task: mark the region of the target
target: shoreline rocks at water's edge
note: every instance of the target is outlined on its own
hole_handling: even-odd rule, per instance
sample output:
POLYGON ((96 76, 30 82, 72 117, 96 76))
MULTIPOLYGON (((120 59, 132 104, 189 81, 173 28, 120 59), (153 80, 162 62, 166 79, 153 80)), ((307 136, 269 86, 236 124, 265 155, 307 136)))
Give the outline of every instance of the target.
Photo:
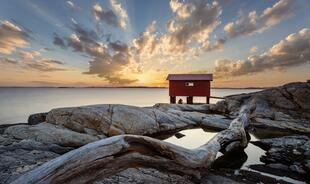
POLYGON ((252 128, 261 130, 262 128, 266 128, 280 132, 286 133, 309 134, 310 130, 310 94, 310 83, 292 83, 276 88, 272 88, 259 92, 229 96, 216 104, 201 104, 197 105, 179 104, 157 104, 152 107, 138 107, 123 105, 111 104, 95 105, 67 108, 60 108, 54 109, 47 113, 40 113, 29 116, 28 124, 32 125, 46 121, 48 123, 60 125, 76 132, 94 135, 104 135, 108 136, 122 134, 148 135, 193 127, 211 128, 219 130, 226 129, 231 121, 236 115, 241 106, 251 101, 255 100, 256 106, 251 123, 252 128))
POLYGON ((35 125, 46 121, 46 118, 48 114, 48 112, 43 112, 45 113, 40 113, 32 114, 29 116, 27 121, 29 125, 35 125))
POLYGON ((309 134, 310 130, 310 82, 299 82, 297 83, 290 83, 280 87, 276 87, 257 92, 247 94, 235 95, 226 97, 224 101, 221 101, 216 104, 215 110, 227 114, 232 117, 236 116, 238 110, 243 104, 248 102, 252 100, 256 100, 256 108, 253 114, 252 113, 253 118, 251 123, 254 128, 266 128, 273 129, 279 131, 294 133, 309 134))
MULTIPOLYGON (((262 134, 260 128, 266 128, 281 131, 285 133, 310 134, 309 117, 309 98, 310 90, 309 83, 292 83, 279 88, 274 88, 259 92, 248 94, 230 96, 215 105, 157 104, 152 107, 143 108, 123 105, 98 105, 70 108, 64 108, 54 109, 47 113, 37 114, 29 117, 29 125, 17 125, 4 128, 4 133, 0 135, 0 162, 12 163, 1 165, 0 182, 5 181, 11 181, 19 175, 45 162, 79 146, 107 137, 120 134, 132 134, 153 136, 171 132, 176 132, 183 129, 199 127, 217 130, 221 130, 227 128, 231 120, 242 105, 254 99, 257 104, 255 112, 253 114, 253 120, 250 124, 255 131, 262 134), (22 158, 23 154, 31 154, 27 159, 22 158), (11 161, 14 159, 20 162, 18 163, 11 161), (30 143, 37 146, 30 147, 30 143), (14 175, 8 176, 11 171, 14 175)), ((125 177, 129 176, 126 170, 125 177)), ((131 171, 132 174, 139 171, 131 171)), ((160 173, 165 178, 164 173, 160 173)), ((138 172, 144 172, 142 169, 138 172)))
POLYGON ((276 138, 267 139, 263 139, 258 141, 253 141, 252 143, 260 147, 266 151, 266 155, 261 157, 261 161, 265 163, 271 167, 286 171, 291 171, 296 172, 302 175, 305 175, 310 172, 310 137, 303 135, 296 135, 294 136, 288 136, 276 138))

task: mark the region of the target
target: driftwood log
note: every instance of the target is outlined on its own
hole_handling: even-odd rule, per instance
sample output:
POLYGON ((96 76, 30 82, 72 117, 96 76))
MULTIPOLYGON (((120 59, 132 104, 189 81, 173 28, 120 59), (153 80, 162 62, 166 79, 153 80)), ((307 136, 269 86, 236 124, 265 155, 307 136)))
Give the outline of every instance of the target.
POLYGON ((14 184, 25 183, 89 183, 117 173, 128 168, 137 167, 147 167, 193 176, 199 179, 201 171, 206 171, 212 164, 215 159, 218 152, 225 153, 237 148, 245 148, 248 143, 246 135, 245 128, 248 124, 251 112, 255 108, 252 106, 243 106, 240 110, 238 117, 232 121, 228 129, 222 131, 217 134, 207 143, 195 149, 188 149, 159 140, 145 136, 129 135, 122 135, 116 136, 91 143, 63 155, 46 163, 23 175, 13 182, 14 184))

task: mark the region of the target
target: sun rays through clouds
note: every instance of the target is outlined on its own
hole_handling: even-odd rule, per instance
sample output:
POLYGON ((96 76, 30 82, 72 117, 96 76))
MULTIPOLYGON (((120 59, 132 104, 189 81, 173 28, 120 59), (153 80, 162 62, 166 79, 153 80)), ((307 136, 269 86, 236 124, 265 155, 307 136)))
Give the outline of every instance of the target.
MULTIPOLYGON (((84 84, 88 86, 121 86, 125 85, 166 86, 165 76, 169 73, 214 73, 216 78, 215 85, 227 85, 227 81, 242 86, 247 83, 254 76, 259 76, 263 73, 278 72, 287 72, 291 80, 296 79, 295 70, 302 65, 309 68, 310 52, 309 19, 305 18, 306 11, 302 5, 309 5, 308 1, 278 0, 267 2, 253 1, 252 3, 240 1, 234 3, 230 1, 180 0, 142 2, 118 0, 96 1, 81 1, 75 0, 48 2, 38 2, 34 0, 28 3, 23 1, 19 5, 28 17, 5 15, 0 15, 0 66, 7 76, 0 78, 0 82, 6 80, 14 81, 18 79, 12 75, 22 72, 30 76, 29 81, 38 81, 34 77, 47 76, 43 79, 55 84, 84 84)), ((298 73, 299 79, 305 79, 310 76, 305 73, 298 73)), ((9 2, 6 6, 13 6, 9 2)))

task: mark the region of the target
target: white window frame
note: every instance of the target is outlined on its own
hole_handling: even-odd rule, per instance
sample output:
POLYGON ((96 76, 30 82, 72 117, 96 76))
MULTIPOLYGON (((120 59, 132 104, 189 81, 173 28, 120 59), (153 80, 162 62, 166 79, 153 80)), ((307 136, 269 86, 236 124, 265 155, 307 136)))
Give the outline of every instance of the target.
POLYGON ((185 86, 188 87, 194 87, 195 86, 194 82, 185 82, 185 86))

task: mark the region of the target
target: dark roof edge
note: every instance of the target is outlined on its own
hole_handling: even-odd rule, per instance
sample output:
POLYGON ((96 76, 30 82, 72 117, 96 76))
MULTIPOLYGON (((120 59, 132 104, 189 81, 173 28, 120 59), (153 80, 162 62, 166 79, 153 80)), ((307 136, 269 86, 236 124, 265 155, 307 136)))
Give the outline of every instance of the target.
POLYGON ((165 79, 168 80, 204 80, 213 81, 213 74, 168 74, 167 78, 165 79))

